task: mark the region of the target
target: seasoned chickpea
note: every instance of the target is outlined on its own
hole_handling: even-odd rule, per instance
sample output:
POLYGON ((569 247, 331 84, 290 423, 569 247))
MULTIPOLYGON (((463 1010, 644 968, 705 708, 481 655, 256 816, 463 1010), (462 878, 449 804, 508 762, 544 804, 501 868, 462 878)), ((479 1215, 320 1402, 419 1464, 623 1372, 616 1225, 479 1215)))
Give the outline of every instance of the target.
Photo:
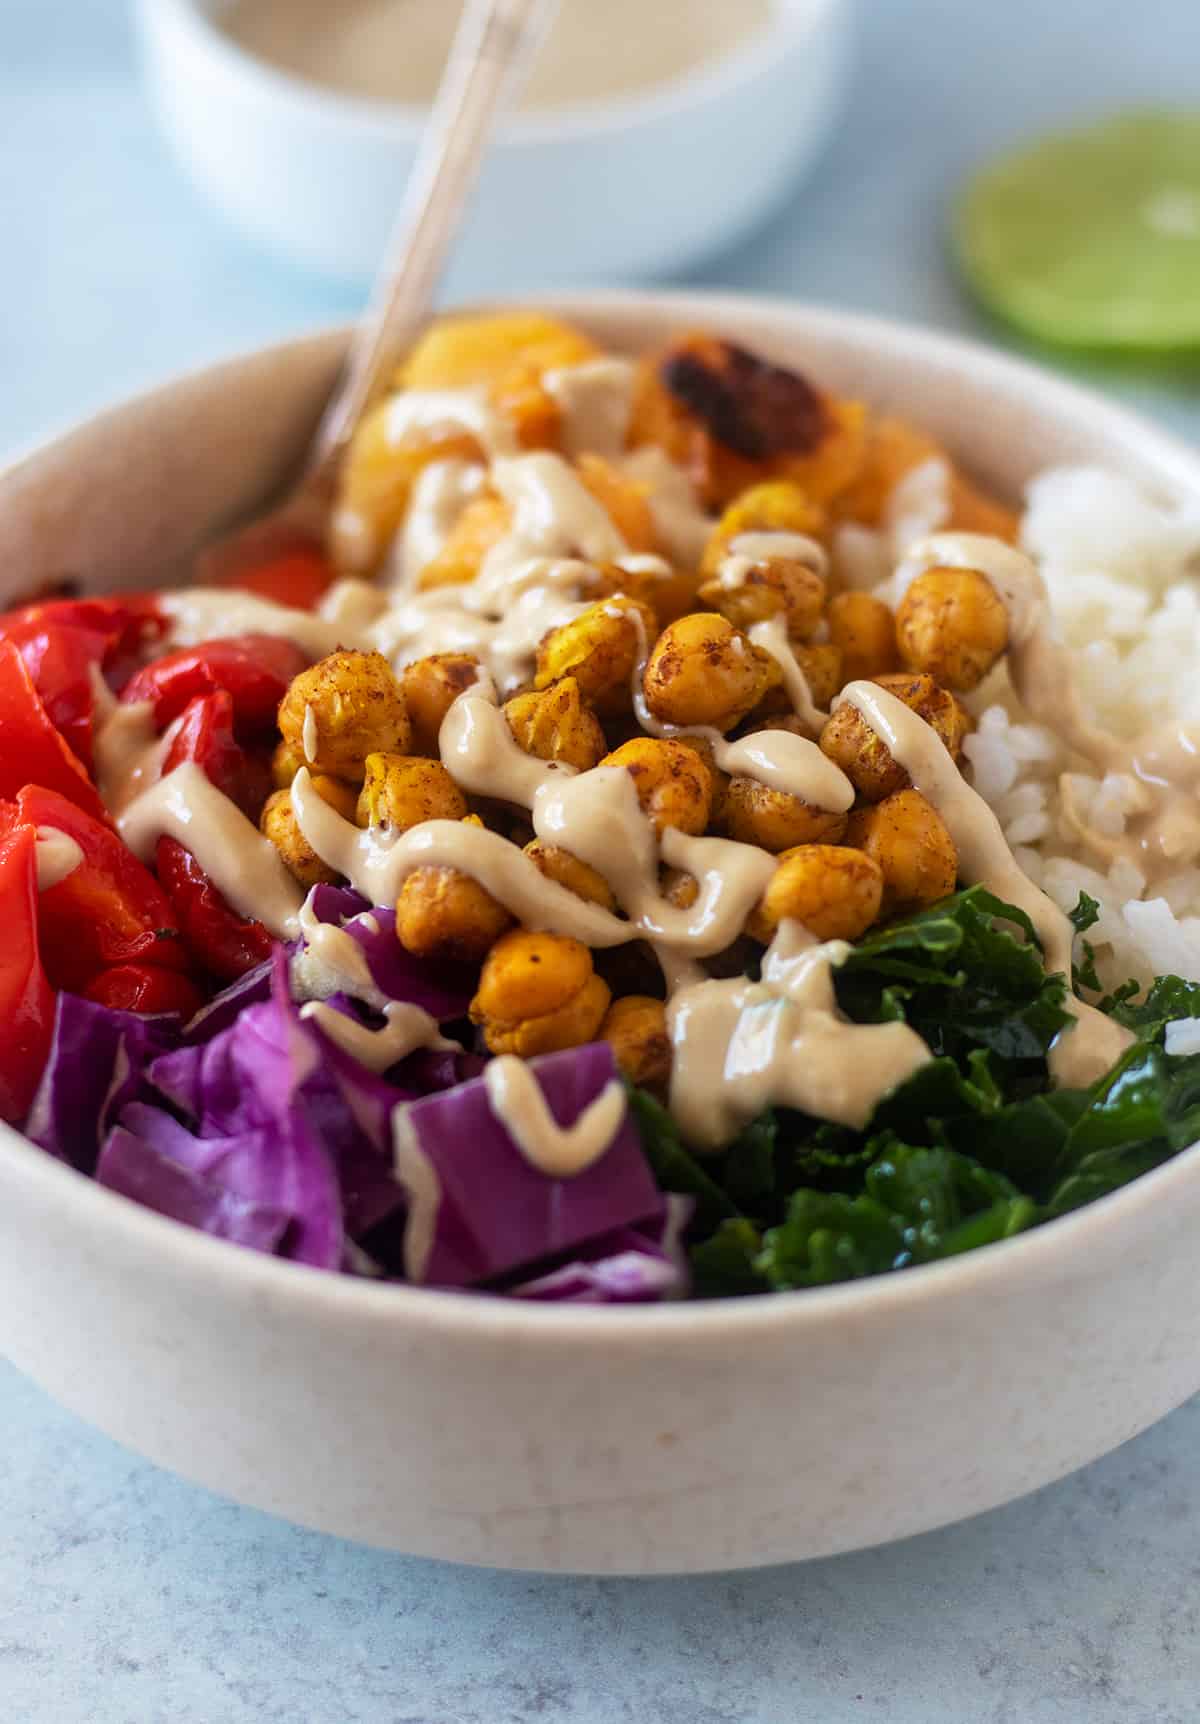
POLYGON ((470 1010, 471 1021, 482 1026, 486 1045, 495 1054, 511 1053, 526 1057, 574 1046, 594 1039, 611 999, 609 987, 594 973, 592 955, 584 944, 567 936, 518 929, 502 937, 489 951, 470 1010))
POLYGON ((818 570, 799 558, 780 555, 739 554, 735 548, 717 576, 700 585, 698 597, 741 629, 780 615, 784 618, 790 638, 799 642, 810 637, 820 621, 826 598, 826 580, 818 570))
POLYGON ((807 682, 812 700, 816 707, 827 710, 848 679, 844 674, 841 648, 832 642, 808 643, 793 647, 793 654, 807 682))
POLYGON ((575 678, 583 698, 601 714, 618 714, 629 710, 631 703, 630 683, 644 646, 648 647, 657 634, 657 620, 649 606, 624 594, 595 602, 569 622, 549 632, 537 648, 535 688, 541 690, 567 676, 575 678))
POLYGON ((264 804, 260 818, 260 829, 275 847, 291 874, 306 888, 336 882, 339 874, 320 859, 299 827, 289 788, 274 791, 264 804))
POLYGON ((408 753, 410 741, 410 725, 404 694, 386 659, 381 654, 338 650, 294 678, 280 705, 278 723, 284 742, 299 752, 313 771, 361 781, 367 755, 378 751, 408 753))
POLYGON ((711 726, 723 731, 731 728, 782 680, 777 660, 755 646, 725 618, 712 612, 693 612, 668 626, 654 645, 643 675, 643 689, 649 710, 662 722, 684 726, 711 726))
POLYGON ((505 703, 504 712, 514 739, 525 752, 543 760, 561 763, 583 771, 596 765, 605 752, 606 742, 603 730, 594 712, 584 703, 577 677, 567 676, 545 689, 518 694, 505 703))
POLYGON ((361 826, 386 826, 401 832, 429 820, 462 820, 467 814, 466 799, 442 762, 418 756, 373 752, 366 760, 364 785, 357 799, 356 817, 361 826))
POLYGON ((825 510, 814 502, 801 486, 789 480, 772 480, 753 485, 741 492, 724 510, 705 547, 701 563, 701 575, 707 579, 714 578, 734 539, 750 533, 782 532, 820 538, 827 525, 825 510))
POLYGON ((513 922, 510 913, 473 877, 450 867, 424 866, 406 876, 396 904, 396 931, 403 946, 416 956, 478 963, 513 922))
POLYGON ((891 916, 916 910, 949 895, 955 888, 958 861, 955 843, 939 814, 923 796, 909 787, 870 807, 857 810, 851 815, 846 837, 879 865, 883 883, 882 914, 891 916))
POLYGON ((764 784, 753 778, 739 774, 731 777, 717 800, 712 821, 717 830, 731 839, 778 853, 803 844, 835 845, 844 832, 847 815, 818 808, 796 795, 764 784))
POLYGON ((623 595, 634 598, 649 607, 656 620, 656 625, 647 635, 648 642, 656 636, 660 629, 684 614, 696 608, 698 577, 694 569, 674 567, 654 558, 645 560, 647 566, 628 569, 618 564, 601 564, 598 574, 585 585, 586 595, 609 596, 623 595))
POLYGON ((868 593, 851 591, 838 594, 831 599, 828 609, 829 640, 841 649, 843 682, 880 676, 899 668, 900 660, 896 639, 896 620, 888 604, 868 593))
POLYGON ((778 866, 748 924, 750 934, 767 944, 783 919, 798 920, 817 940, 857 940, 879 916, 884 883, 882 871, 875 859, 859 849, 832 844, 804 844, 780 855, 778 866))
POLYGON ((936 567, 915 578, 896 612, 897 638, 905 662, 915 670, 928 673, 950 688, 964 693, 976 688, 1008 645, 1009 621, 1006 607, 989 580, 976 570, 936 567))
POLYGON ((628 995, 612 1002, 600 1027, 599 1037, 612 1045, 617 1066, 628 1081, 662 1094, 671 1076, 672 1046, 666 1023, 666 1008, 663 1001, 642 995, 628 995))
POLYGON ((525 845, 524 853, 545 877, 554 881, 581 898, 610 910, 615 910, 616 902, 610 887, 599 872, 564 848, 535 839, 525 845))
POLYGON ((298 749, 282 740, 273 752, 271 763, 272 779, 276 789, 285 789, 289 788, 297 772, 306 765, 302 749, 298 749))
POLYGON ((459 696, 474 685, 478 677, 479 660, 470 653, 445 652, 414 660, 404 667, 400 679, 410 719, 412 752, 433 757, 438 757, 438 741, 441 725, 450 707, 459 696))
POLYGON ((699 896, 699 883, 693 875, 683 870, 674 868, 663 868, 660 872, 660 889, 663 896, 674 908, 689 909, 694 905, 699 896))
POLYGON ((356 821, 359 792, 357 786, 327 774, 314 774, 311 778, 312 787, 322 799, 348 821, 356 821))
MULTIPOLYGON (((846 773, 861 796, 869 801, 878 801, 909 784, 909 777, 854 705, 847 701, 835 710, 823 728, 818 742, 823 752, 846 773)), ((926 675, 895 674, 872 679, 925 720, 933 729, 955 760, 959 757, 963 739, 971 726, 969 716, 954 696, 926 675)))
POLYGON ((624 767, 633 778, 640 805, 660 836, 670 826, 694 836, 702 834, 709 823, 713 787, 708 771, 696 750, 679 741, 646 737, 635 737, 604 757, 599 764, 603 767, 624 767))

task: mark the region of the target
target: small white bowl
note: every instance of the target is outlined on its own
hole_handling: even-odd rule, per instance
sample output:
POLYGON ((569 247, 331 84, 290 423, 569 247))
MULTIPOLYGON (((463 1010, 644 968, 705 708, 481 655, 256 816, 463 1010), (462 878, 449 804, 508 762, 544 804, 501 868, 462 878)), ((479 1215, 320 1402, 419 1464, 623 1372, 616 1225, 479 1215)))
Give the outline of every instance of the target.
MULTIPOLYGON (((522 115, 503 125, 455 260, 455 274, 498 292, 519 284, 652 276, 719 251, 761 220, 808 168, 829 133, 845 86, 851 0, 776 0, 776 20, 730 56, 626 101, 522 115)), ((237 46, 213 22, 226 0, 138 0, 147 76, 163 126, 192 177, 242 228, 303 264, 336 277, 367 279, 380 260, 416 151, 426 110, 347 97, 280 72, 237 46)))
MULTIPOLYGON (((749 1566, 829 1553, 927 1530, 1039 1487, 1124 1441, 1200 1389, 1200 1146, 1096 1204, 1018 1238, 945 1262, 843 1287, 716 1303, 642 1308, 556 1308, 342 1278, 248 1252, 187 1230, 101 1188, 0 1127, 0 1350, 75 1411, 158 1462, 240 1500, 328 1531, 412 1553, 520 1569, 648 1573, 749 1566)), ((0 476, 0 605, 39 580, 72 572, 93 590, 155 582, 219 522, 254 507, 287 473, 335 373, 344 339, 336 334, 290 344, 187 377, 79 428, 0 476)), ((879 320, 733 297, 638 295, 549 300, 545 308, 579 322, 610 347, 635 351, 681 327, 708 326, 930 427, 985 481, 1013 494, 1041 466, 1069 460, 1108 464, 1169 497, 1200 496, 1200 456, 1129 415, 1036 369, 974 346, 879 320)))

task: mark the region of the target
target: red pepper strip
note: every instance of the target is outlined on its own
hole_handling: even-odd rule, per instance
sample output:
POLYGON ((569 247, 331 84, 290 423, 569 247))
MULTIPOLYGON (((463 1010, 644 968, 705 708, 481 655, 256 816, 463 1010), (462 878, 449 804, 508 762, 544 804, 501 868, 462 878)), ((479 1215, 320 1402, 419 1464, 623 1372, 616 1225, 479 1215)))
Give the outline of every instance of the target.
POLYGON ((188 977, 152 964, 127 964, 104 970, 87 985, 84 998, 112 1008, 145 1014, 176 1013, 186 1020, 193 1016, 204 1003, 205 996, 188 977))
POLYGON ((166 969, 186 969, 188 958, 179 923, 165 893, 153 876, 111 829, 96 822, 55 792, 31 784, 21 791, 17 803, 21 820, 30 827, 51 829, 72 838, 83 852, 83 860, 60 881, 39 894, 38 923, 43 962, 54 986, 81 993, 98 973, 115 965, 150 962, 166 969))
POLYGON ((39 957, 37 912, 36 841, 33 829, 17 824, 0 837, 0 921, 4 930, 0 948, 0 1086, 0 1117, 11 1123, 21 1123, 27 1115, 49 1051, 53 1024, 54 998, 39 957))
POLYGON ((217 584, 248 591, 278 604, 305 610, 312 610, 336 578, 336 572, 321 549, 309 544, 278 555, 258 566, 220 577, 217 584))
POLYGON ((270 956, 273 943, 270 934, 260 922, 244 920, 236 915, 189 850, 165 835, 158 840, 155 862, 159 880, 174 908, 197 966, 222 981, 232 981, 270 956))
POLYGON ((50 718, 85 766, 91 768, 94 695, 91 666, 110 674, 115 669, 123 682, 137 665, 147 644, 162 635, 167 624, 154 595, 130 595, 128 599, 102 599, 38 603, 0 616, 0 636, 17 646, 50 718))
POLYGON ((58 792, 96 820, 105 823, 108 817, 98 794, 80 762, 52 722, 36 690, 18 647, 11 641, 0 641, 0 797, 13 798, 22 787, 33 782, 58 792))
POLYGON ((239 734, 256 734, 274 727, 278 706, 292 679, 310 663, 308 657, 292 643, 277 636, 251 634, 211 641, 164 656, 135 673, 120 693, 122 702, 153 701, 155 723, 160 730, 181 714, 195 697, 224 690, 232 697, 235 722, 239 734))
POLYGON ((255 822, 272 787, 269 759, 258 753, 247 753, 235 739, 233 699, 226 691, 194 698, 184 711, 162 767, 163 776, 185 762, 197 763, 213 784, 255 822))

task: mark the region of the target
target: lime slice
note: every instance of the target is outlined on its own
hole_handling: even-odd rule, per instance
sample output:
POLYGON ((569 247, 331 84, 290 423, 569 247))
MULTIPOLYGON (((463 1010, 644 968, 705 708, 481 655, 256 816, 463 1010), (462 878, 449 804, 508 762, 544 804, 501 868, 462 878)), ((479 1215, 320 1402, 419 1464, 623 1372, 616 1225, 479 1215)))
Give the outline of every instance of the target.
POLYGON ((1080 346, 1162 351, 1200 346, 1200 112, 1147 111, 1126 114, 1087 129, 1053 136, 987 166, 968 183, 955 214, 954 241, 960 264, 980 298, 993 310, 1042 340, 1080 346))

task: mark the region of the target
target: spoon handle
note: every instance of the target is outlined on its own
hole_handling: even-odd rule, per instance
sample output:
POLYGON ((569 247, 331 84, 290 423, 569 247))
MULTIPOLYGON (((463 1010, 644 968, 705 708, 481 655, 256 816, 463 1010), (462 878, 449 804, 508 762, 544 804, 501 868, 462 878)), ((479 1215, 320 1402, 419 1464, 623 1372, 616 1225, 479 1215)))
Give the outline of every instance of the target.
POLYGON ((341 378, 325 410, 311 446, 309 473, 319 474, 338 457, 387 372, 426 319, 449 250, 479 176, 496 116, 517 96, 559 0, 466 0, 395 228, 369 304, 356 333, 341 378))

